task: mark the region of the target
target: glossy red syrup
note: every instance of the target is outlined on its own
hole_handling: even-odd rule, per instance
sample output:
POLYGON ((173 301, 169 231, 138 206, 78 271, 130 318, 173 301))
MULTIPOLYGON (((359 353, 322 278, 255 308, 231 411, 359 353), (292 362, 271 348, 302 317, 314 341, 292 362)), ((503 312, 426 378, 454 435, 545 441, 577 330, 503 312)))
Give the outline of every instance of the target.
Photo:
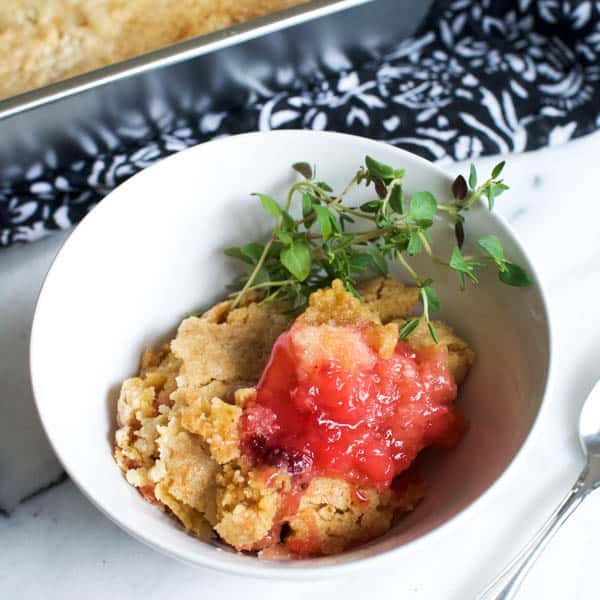
POLYGON ((457 386, 446 366, 446 350, 433 347, 418 351, 405 342, 399 342, 391 358, 384 359, 368 344, 367 325, 360 327, 307 326, 297 323, 291 330, 281 335, 274 346, 269 363, 259 382, 254 403, 244 411, 241 424, 243 450, 256 465, 268 465, 282 468, 306 481, 316 475, 340 477, 358 484, 372 486, 381 490, 390 486, 394 478, 407 469, 422 449, 430 445, 453 447, 465 432, 465 421, 452 405, 457 393, 457 386))

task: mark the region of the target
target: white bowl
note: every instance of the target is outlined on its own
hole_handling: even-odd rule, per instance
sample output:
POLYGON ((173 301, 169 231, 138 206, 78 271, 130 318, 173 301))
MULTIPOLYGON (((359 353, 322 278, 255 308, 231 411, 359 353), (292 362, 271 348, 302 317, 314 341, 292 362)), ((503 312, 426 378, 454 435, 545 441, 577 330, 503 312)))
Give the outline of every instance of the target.
MULTIPOLYGON (((481 204, 470 211, 467 232, 469 240, 491 233, 502 239, 508 257, 524 265, 533 276, 534 286, 524 290, 503 285, 492 272, 483 275, 480 287, 460 293, 454 275, 426 260, 416 262, 417 269, 434 276, 444 307, 442 317, 474 346, 478 359, 458 399, 472 426, 459 448, 436 457, 428 468, 429 493, 417 510, 381 539, 335 557, 273 564, 205 543, 185 534, 176 522, 143 500, 122 476, 112 458, 115 406, 120 382, 135 373, 142 349, 170 338, 183 315, 220 299, 235 274, 235 262, 223 257, 222 248, 262 237, 271 224, 249 192, 263 192, 281 196, 295 177, 289 165, 302 159, 317 164, 319 176, 340 188, 368 155, 406 170, 406 193, 429 189, 440 199, 448 198, 451 180, 431 163, 391 146, 348 135, 302 131, 284 131, 236 136, 190 148, 143 171, 112 192, 79 225, 62 248, 48 274, 38 301, 31 336, 31 375, 36 402, 46 433, 69 475, 98 508, 133 536, 168 554, 190 563, 248 575, 308 579, 350 569, 384 555, 400 557, 418 543, 434 548, 440 526, 473 527, 465 517, 471 504, 499 478, 515 457, 532 428, 543 399, 549 372, 550 338, 545 302, 531 263, 505 223, 481 204)), ((448 253, 454 239, 450 226, 435 227, 434 244, 448 253)))

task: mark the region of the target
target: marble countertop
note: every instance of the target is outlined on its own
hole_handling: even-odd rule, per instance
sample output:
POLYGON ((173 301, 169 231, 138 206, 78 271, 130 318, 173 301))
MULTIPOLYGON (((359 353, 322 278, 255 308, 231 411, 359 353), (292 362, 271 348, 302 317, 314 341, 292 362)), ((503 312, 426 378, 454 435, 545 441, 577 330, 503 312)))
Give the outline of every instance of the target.
MULTIPOLYGON (((530 253, 547 294, 554 331, 556 377, 546 401, 544 419, 514 469, 509 472, 492 500, 485 498, 473 508, 472 522, 459 537, 441 536, 434 554, 418 551, 391 569, 386 565, 356 572, 356 576, 304 584, 253 580, 187 566, 163 556, 132 539, 101 515, 67 478, 47 443, 34 407, 28 377, 27 355, 29 331, 35 298, 45 272, 66 236, 63 232, 41 242, 0 251, 0 541, 0 596, 6 598, 85 598, 89 600, 104 598, 229 598, 241 593, 246 600, 267 596, 298 600, 310 592, 311 599, 328 598, 335 594, 356 600, 376 590, 396 599, 470 600, 542 523, 575 480, 583 463, 575 435, 579 409, 600 372, 600 199, 596 179, 600 132, 563 146, 509 158, 505 176, 513 189, 497 201, 497 210, 506 217, 530 253)), ((591 496, 556 537, 526 580, 519 598, 594 600, 598 597, 596 578, 596 538, 600 536, 600 493, 591 496)), ((496 158, 475 161, 486 172, 496 158)), ((448 164, 448 172, 456 173, 457 166, 448 164)))

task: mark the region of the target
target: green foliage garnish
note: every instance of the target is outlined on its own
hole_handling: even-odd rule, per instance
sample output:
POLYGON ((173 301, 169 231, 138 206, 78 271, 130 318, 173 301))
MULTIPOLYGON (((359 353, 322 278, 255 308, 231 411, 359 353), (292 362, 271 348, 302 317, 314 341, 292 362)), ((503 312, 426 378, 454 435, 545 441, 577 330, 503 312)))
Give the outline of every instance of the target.
POLYGON ((224 254, 241 260, 247 267, 248 273, 239 279, 240 291, 230 294, 235 307, 248 292, 258 291, 263 294, 263 302, 275 300, 285 302, 293 313, 303 310, 312 291, 331 285, 333 279, 341 279, 352 294, 360 297, 355 287, 356 281, 368 275, 387 274, 390 262, 398 262, 407 272, 419 289, 423 312, 421 317, 407 317, 400 331, 400 339, 408 337, 420 323, 425 322, 434 341, 439 342, 430 314, 441 310, 441 302, 431 278, 422 279, 405 258, 425 252, 436 262, 456 272, 461 288, 465 288, 467 281, 478 284, 477 271, 489 265, 496 267, 500 281, 512 286, 525 287, 532 283, 524 269, 507 259, 500 239, 491 235, 482 237, 475 243, 483 253, 472 257, 462 253, 467 213, 477 200, 486 197, 491 211, 495 199, 508 188, 499 177, 504 167, 504 161, 495 166, 489 179, 478 185, 479 177, 473 164, 470 168, 468 181, 460 174, 454 181, 450 189, 454 202, 441 204, 430 191, 418 191, 407 199, 403 192, 404 169, 396 169, 366 156, 365 166, 360 168, 343 191, 337 196, 326 182, 315 180, 315 169, 307 162, 295 163, 292 168, 303 178, 291 186, 284 204, 265 194, 256 194, 265 212, 274 219, 273 232, 265 244, 253 242, 240 247, 226 249, 224 254), (447 259, 434 254, 429 232, 441 212, 454 224, 457 244, 447 259), (348 206, 345 201, 349 192, 358 185, 374 191, 374 197, 357 206, 348 206), (292 216, 289 211, 297 199, 299 217, 292 216))
POLYGON ((528 287, 533 283, 527 272, 520 266, 511 262, 507 261, 505 263, 505 269, 499 272, 499 279, 506 284, 517 287, 528 287))
POLYGON ((294 240, 281 251, 280 258, 281 264, 300 282, 304 282, 309 276, 311 269, 312 258, 310 248, 307 242, 302 240, 294 240))
POLYGON ((478 283, 478 280, 475 274, 475 269, 483 266, 483 263, 470 259, 464 257, 457 245, 453 250, 450 258, 449 265, 450 268, 457 272, 459 278, 461 289, 465 289, 465 277, 469 278, 474 283, 478 283))
POLYGON ((434 196, 429 192, 417 192, 411 197, 409 208, 409 215, 416 223, 425 227, 426 228, 431 226, 434 217, 437 211, 437 203, 434 196))

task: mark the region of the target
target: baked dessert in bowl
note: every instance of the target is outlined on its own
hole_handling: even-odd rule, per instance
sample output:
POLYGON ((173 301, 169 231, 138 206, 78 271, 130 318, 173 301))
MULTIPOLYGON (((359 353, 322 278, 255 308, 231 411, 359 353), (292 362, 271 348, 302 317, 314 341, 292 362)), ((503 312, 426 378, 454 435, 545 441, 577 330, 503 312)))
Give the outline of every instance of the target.
MULTIPOLYGON (((308 305, 287 318, 282 311, 262 318, 270 337, 246 338, 246 351, 230 373, 220 379, 200 364, 222 343, 229 324, 248 332, 248 312, 261 312, 260 298, 247 295, 234 306, 219 305, 240 268, 235 260, 222 260, 223 248, 266 236, 272 219, 247 198, 246 191, 264 190, 280 198, 298 176, 288 166, 302 159, 312 160, 334 189, 343 188, 349 168, 362 163, 366 154, 407 170, 403 187, 407 199, 424 189, 439 199, 451 197, 452 180, 428 163, 396 149, 358 138, 327 133, 285 132, 241 136, 193 148, 155 166, 121 186, 84 220, 59 254, 42 291, 32 331, 32 378, 39 410, 50 439, 71 476, 105 513, 139 538, 186 561, 244 573, 280 577, 310 577, 369 562, 367 558, 402 555, 418 537, 420 545, 433 544, 437 527, 469 526, 465 509, 489 487, 512 461, 533 425, 544 394, 549 360, 548 326, 543 299, 530 264, 507 228, 481 204, 471 206, 464 250, 467 257, 471 242, 489 234, 501 239, 506 256, 526 267, 533 285, 519 290, 500 285, 494 271, 482 271, 480 286, 461 293, 456 286, 456 273, 420 254, 410 259, 414 269, 431 275, 444 308, 439 317, 460 335, 444 345, 450 332, 434 321, 439 343, 435 344, 424 321, 398 342, 416 293, 397 281, 401 271, 360 284, 359 300, 335 279, 307 299, 308 305), (461 380, 473 358, 464 339, 478 358, 457 395, 449 380, 436 405, 451 421, 441 435, 426 440, 415 438, 415 456, 422 445, 456 445, 452 450, 428 450, 419 457, 418 477, 391 484, 415 458, 407 450, 405 461, 375 446, 388 428, 394 442, 394 426, 406 430, 406 422, 387 420, 383 408, 361 422, 360 442, 382 461, 350 461, 337 442, 356 442, 339 428, 356 425, 336 392, 316 393, 331 381, 323 355, 336 358, 338 384, 372 377, 367 397, 377 396, 377 385, 398 383, 384 379, 394 368, 377 372, 382 362, 395 360, 407 391, 410 372, 437 368, 439 382, 454 368, 453 381, 461 380), (113 460, 117 401, 121 393, 120 428, 137 427, 129 407, 145 394, 149 413, 149 432, 164 451, 150 451, 147 465, 126 454, 132 447, 130 430, 117 433, 117 458, 128 479, 123 478, 113 460), (216 484, 195 489, 174 480, 203 464, 200 459, 186 463, 189 453, 177 454, 176 441, 194 446, 211 457, 204 474, 216 484), (313 409, 331 416, 332 441, 324 451, 314 439, 313 409), (206 537, 207 542, 187 534, 168 514, 145 502, 137 491, 170 507, 188 529, 206 537), (293 366, 278 379, 276 353, 293 347, 293 366), (296 410, 287 421, 276 398, 291 397, 289 382, 294 379, 296 410), (315 530, 316 505, 324 511, 318 515, 340 529, 315 530), (141 377, 133 379, 143 349, 156 348, 143 359, 141 377), (182 321, 185 315, 211 305, 218 307, 182 321), (393 297, 394 315, 380 302, 382 297, 393 297), (254 520, 243 515, 264 501, 254 520), (214 337, 210 346, 198 335, 204 330, 214 337), (254 533, 243 530, 246 523, 259 524, 254 533), (461 412, 469 422, 468 432, 458 416, 461 412), (454 364, 447 360, 452 352, 461 357, 454 364), (373 527, 352 527, 363 519, 373 527), (305 560, 280 560, 307 555, 305 560), (200 388, 214 385, 205 395, 200 388), (275 543, 264 543, 270 533, 275 543)), ((454 230, 442 221, 430 231, 432 245, 447 257, 456 243, 454 230)), ((231 356, 219 355, 212 366, 225 370, 231 356)), ((419 410, 412 421, 418 431, 419 410)))
POLYGON ((444 324, 436 323, 439 343, 433 342, 424 322, 402 341, 398 341, 404 317, 414 309, 419 296, 417 287, 407 287, 394 278, 381 276, 359 282, 360 300, 348 292, 340 280, 312 294, 307 309, 294 320, 281 303, 265 303, 252 296, 233 309, 231 300, 218 304, 199 317, 187 317, 179 326, 176 338, 160 351, 146 350, 139 375, 124 382, 119 398, 115 458, 126 478, 148 501, 175 515, 187 530, 201 539, 219 539, 240 551, 257 551, 260 558, 302 558, 334 554, 383 534, 405 513, 413 510, 424 495, 425 485, 413 466, 419 452, 429 446, 454 448, 466 431, 466 421, 454 405, 458 389, 474 359, 473 351, 444 324))

